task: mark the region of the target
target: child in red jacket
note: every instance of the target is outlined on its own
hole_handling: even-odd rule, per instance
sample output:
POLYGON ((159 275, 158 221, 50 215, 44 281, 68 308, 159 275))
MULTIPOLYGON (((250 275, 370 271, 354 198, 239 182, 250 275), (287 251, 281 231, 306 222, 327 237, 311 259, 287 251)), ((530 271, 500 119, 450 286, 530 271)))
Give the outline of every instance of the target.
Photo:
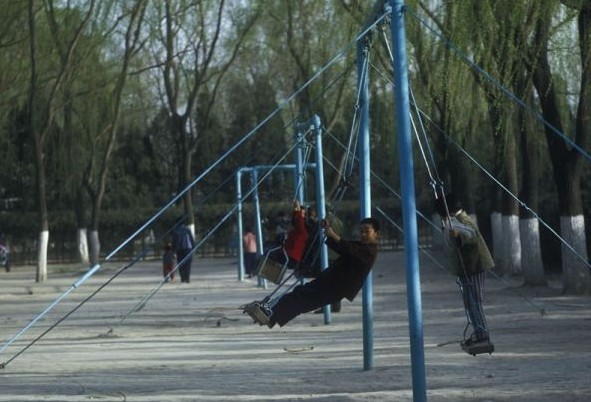
POLYGON ((297 198, 294 202, 294 211, 292 217, 291 225, 292 225, 285 242, 285 251, 292 262, 298 263, 302 261, 309 235, 306 224, 305 214, 305 210, 301 208, 301 207, 297 198))

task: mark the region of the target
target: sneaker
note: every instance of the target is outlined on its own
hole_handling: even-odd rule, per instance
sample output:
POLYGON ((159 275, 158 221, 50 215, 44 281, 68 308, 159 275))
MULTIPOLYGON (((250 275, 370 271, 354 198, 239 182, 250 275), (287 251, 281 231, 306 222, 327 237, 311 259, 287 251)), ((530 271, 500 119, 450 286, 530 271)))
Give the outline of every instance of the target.
POLYGON ((272 313, 270 309, 265 305, 258 301, 254 301, 244 306, 243 313, 247 314, 257 323, 261 325, 268 325, 270 322, 270 317, 272 313))
POLYGON ((492 354, 494 351, 494 345, 490 342, 489 337, 477 339, 479 338, 470 337, 460 343, 461 347, 463 351, 474 356, 478 354, 487 353, 492 354))

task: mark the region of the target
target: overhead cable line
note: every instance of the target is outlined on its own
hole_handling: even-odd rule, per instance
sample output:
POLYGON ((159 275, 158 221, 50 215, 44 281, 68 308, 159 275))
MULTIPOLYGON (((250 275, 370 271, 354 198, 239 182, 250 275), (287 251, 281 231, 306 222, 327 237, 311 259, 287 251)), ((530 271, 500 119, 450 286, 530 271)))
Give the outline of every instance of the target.
POLYGON ((407 9, 409 15, 413 16, 417 21, 427 28, 427 30, 440 40, 450 49, 455 53, 472 68, 477 72, 483 76, 500 90, 508 97, 527 111, 536 119, 541 122, 547 127, 556 135, 563 139, 568 145, 575 149, 588 160, 591 161, 591 155, 572 139, 567 136, 546 120, 540 113, 535 111, 522 100, 482 68, 474 62, 461 50, 442 34, 433 28, 409 7, 407 9))
MULTIPOLYGON (((153 223, 199 182, 224 160, 235 151, 244 143, 253 136, 276 115, 281 111, 313 82, 339 60, 370 30, 382 20, 386 16, 382 16, 364 31, 359 34, 346 46, 342 49, 313 76, 302 85, 288 97, 273 111, 225 152, 207 168, 205 169, 189 183, 167 203, 163 206, 143 224, 116 247, 104 258, 103 263, 109 261, 121 250, 153 223)), ((20 336, 25 332, 63 300, 68 294, 79 287, 88 279, 92 276, 101 268, 101 264, 98 263, 94 265, 65 292, 49 305, 31 322, 18 334, 20 336)))
MULTIPOLYGON (((417 112, 425 119, 435 127, 439 133, 440 133, 473 163, 505 192, 515 200, 517 201, 520 206, 530 213, 557 238, 582 262, 591 270, 591 263, 576 250, 533 210, 523 201, 505 186, 491 173, 485 168, 468 152, 440 127, 426 114, 420 108, 416 107, 417 112)), ((391 85, 395 85, 389 78, 385 77, 391 85)))

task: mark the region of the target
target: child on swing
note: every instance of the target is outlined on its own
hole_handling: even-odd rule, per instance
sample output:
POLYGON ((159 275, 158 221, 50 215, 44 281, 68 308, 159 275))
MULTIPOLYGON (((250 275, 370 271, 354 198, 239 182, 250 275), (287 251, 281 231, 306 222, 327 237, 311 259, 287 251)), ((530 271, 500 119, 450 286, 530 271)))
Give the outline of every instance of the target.
POLYGON ((287 234, 283 247, 285 254, 280 250, 269 253, 269 258, 282 264, 285 263, 285 255, 287 255, 288 261, 288 267, 292 269, 296 268, 303 258, 305 249, 309 236, 306 221, 305 209, 301 207, 299 200, 295 199, 294 202, 294 209, 291 221, 291 227, 287 234))
POLYGON ((486 271, 494 267, 494 262, 486 244, 476 224, 472 219, 463 209, 458 199, 451 193, 445 196, 439 192, 434 201, 435 208, 442 220, 444 239, 451 252, 452 266, 457 277, 456 281, 460 288, 468 321, 461 346, 462 350, 469 354, 474 355, 482 353, 493 353, 494 345, 490 342, 489 334, 482 304, 482 300, 486 271), (466 338, 466 331, 470 325, 473 331, 470 336, 466 338))
POLYGON ((345 298, 352 302, 361 288, 376 259, 378 251, 378 244, 379 222, 374 218, 365 218, 360 223, 360 241, 345 240, 331 228, 330 220, 322 220, 322 226, 326 235, 326 244, 340 256, 324 270, 313 280, 302 285, 298 285, 292 291, 269 303, 255 301, 246 305, 243 311, 254 319, 255 323, 273 328, 276 324, 283 326, 302 313, 313 311, 325 305, 331 305, 345 298))

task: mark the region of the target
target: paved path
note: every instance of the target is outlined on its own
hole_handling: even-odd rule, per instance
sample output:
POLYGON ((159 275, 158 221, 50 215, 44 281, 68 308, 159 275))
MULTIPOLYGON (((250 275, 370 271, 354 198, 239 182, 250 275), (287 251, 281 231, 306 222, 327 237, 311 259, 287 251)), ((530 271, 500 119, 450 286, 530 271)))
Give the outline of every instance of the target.
MULTIPOLYGON (((332 315, 332 324, 323 325, 323 315, 305 314, 281 329, 256 326, 237 308, 243 303, 262 297, 268 292, 256 286, 256 281, 238 282, 233 259, 198 259, 194 265, 191 284, 165 284, 144 307, 121 323, 121 318, 157 286, 160 279, 160 262, 142 262, 124 272, 100 293, 0 371, 0 401, 325 401, 413 401, 403 253, 383 252, 374 270, 374 370, 363 371, 361 299, 343 303, 343 312, 332 315)), ((556 283, 549 289, 521 289, 517 279, 504 282, 491 278, 487 284, 486 309, 497 353, 473 357, 460 352, 459 344, 465 320, 454 278, 427 259, 421 262, 425 355, 429 401, 444 402, 481 401, 575 402, 591 400, 591 297, 561 297, 556 283), (543 317, 538 309, 542 308, 548 313, 543 317), (527 296, 534 306, 518 294, 527 296)), ((35 285, 32 267, 17 267, 10 273, 0 273, 0 341, 4 343, 73 284, 83 272, 57 272, 53 266, 48 283, 35 285)), ((104 283, 123 265, 106 266, 70 295, 0 355, 0 363, 7 361, 104 283)))

